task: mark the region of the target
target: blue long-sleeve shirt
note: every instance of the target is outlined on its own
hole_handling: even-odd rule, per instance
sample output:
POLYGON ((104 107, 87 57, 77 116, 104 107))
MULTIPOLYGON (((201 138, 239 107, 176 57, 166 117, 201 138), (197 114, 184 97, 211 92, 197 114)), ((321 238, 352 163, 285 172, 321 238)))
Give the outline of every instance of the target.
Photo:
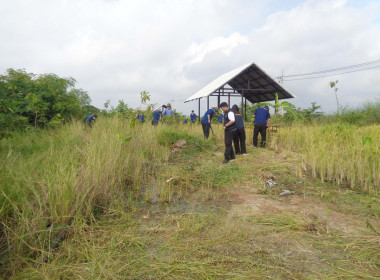
POLYGON ((205 124, 209 123, 208 121, 208 117, 206 116, 210 115, 210 123, 214 114, 214 110, 212 109, 208 109, 210 110, 207 110, 201 121, 201 123, 205 124))
POLYGON ((223 122, 223 118, 224 114, 222 112, 219 117, 218 122, 221 123, 223 122))

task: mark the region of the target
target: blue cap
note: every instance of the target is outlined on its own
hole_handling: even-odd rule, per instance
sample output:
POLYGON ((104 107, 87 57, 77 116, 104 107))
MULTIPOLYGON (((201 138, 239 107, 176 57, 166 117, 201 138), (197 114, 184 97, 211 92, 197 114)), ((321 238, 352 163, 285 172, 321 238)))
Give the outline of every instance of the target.
POLYGON ((267 105, 264 106, 265 109, 269 109, 269 106, 267 105))

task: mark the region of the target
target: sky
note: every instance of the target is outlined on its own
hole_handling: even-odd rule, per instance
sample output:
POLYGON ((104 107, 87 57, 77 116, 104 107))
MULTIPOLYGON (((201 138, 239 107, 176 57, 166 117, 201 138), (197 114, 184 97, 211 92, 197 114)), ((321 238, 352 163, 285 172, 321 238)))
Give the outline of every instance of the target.
MULTIPOLYGON (((38 74, 53 73, 63 77, 73 77, 77 82, 76 87, 87 91, 95 107, 102 108, 108 99, 114 107, 122 99, 132 108, 140 106, 139 92, 146 90, 151 93, 151 103, 164 104, 170 102, 177 111, 187 114, 193 109, 197 110, 197 102, 182 102, 220 75, 253 61, 273 77, 312 72, 380 60, 380 0, 367 1, 333 0, 286 1, 280 0, 126 0, 0 0, 0 74, 5 74, 7 69, 24 69, 28 72, 38 74)), ((283 86, 297 97, 288 101, 302 108, 310 107, 311 102, 317 102, 324 112, 331 113, 336 110, 335 95, 328 82, 338 80, 338 97, 342 106, 354 107, 380 98, 379 68, 342 75, 306 80, 284 81, 283 86)), ((202 113, 206 108, 206 101, 202 100, 202 113)), ((210 101, 212 106, 218 105, 216 99, 210 101)))

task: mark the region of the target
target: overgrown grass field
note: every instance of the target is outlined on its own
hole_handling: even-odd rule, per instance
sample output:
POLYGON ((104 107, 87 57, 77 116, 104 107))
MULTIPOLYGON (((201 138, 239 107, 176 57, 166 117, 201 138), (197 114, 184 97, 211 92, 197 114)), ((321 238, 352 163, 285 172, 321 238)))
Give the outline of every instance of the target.
POLYGON ((318 177, 323 181, 332 181, 339 185, 342 185, 365 192, 378 194, 380 190, 380 126, 376 125, 361 127, 344 123, 295 127, 287 127, 279 131, 272 140, 271 145, 275 148, 287 148, 302 154, 302 159, 300 171, 310 168, 312 172, 313 177, 318 177))
MULTIPOLYGON (((287 279, 376 279, 380 272, 379 139, 379 126, 359 127, 345 125, 296 127, 269 134, 268 150, 248 148, 249 154, 223 166, 223 132, 221 127, 214 126, 215 135, 208 140, 203 140, 201 128, 197 125, 161 125, 153 128, 150 124, 139 125, 116 118, 100 119, 93 128, 86 127, 81 123, 75 122, 54 130, 33 130, 0 140, 0 218, 1 224, 0 271, 3 279, 287 279), (280 184, 273 188, 266 187, 265 182, 270 177, 280 184), (293 194, 288 197, 278 196, 286 188, 293 194), (178 140, 186 140, 184 147, 175 145, 178 140)), ((247 129, 247 146, 252 142, 252 129, 247 129)))

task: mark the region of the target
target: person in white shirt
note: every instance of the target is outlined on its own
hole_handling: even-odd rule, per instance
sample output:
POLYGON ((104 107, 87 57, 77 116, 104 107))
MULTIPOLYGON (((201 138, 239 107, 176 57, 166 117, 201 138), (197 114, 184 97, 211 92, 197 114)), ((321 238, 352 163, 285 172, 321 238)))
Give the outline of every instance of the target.
POLYGON ((237 129, 235 121, 235 115, 233 111, 231 110, 226 102, 221 102, 220 107, 224 114, 224 119, 225 141, 225 150, 223 163, 228 163, 229 161, 230 160, 235 159, 234 151, 232 146, 232 142, 237 129))

